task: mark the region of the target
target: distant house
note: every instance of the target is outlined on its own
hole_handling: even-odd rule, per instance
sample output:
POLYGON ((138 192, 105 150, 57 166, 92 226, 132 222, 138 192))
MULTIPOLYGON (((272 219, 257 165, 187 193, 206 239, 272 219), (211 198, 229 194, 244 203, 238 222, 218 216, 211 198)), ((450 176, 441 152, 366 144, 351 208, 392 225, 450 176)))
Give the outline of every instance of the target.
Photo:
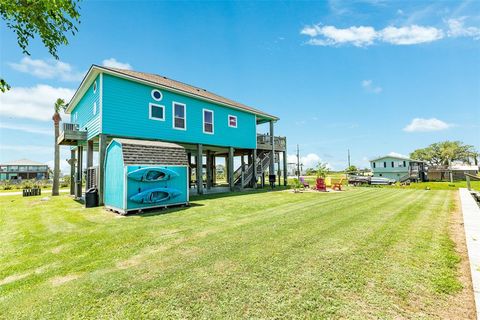
POLYGON ((407 180, 414 181, 426 181, 427 179, 425 163, 423 161, 415 160, 405 157, 387 155, 370 160, 372 172, 374 177, 382 177, 391 179, 402 182, 407 180))
POLYGON ((29 179, 49 179, 49 169, 48 165, 38 162, 26 159, 21 159, 1 164, 0 165, 0 180, 6 180, 29 179))
POLYGON ((462 164, 454 164, 450 166, 430 166, 428 169, 428 176, 430 181, 440 181, 461 180, 466 180, 465 173, 473 175, 477 175, 479 172, 479 167, 474 165, 462 164))

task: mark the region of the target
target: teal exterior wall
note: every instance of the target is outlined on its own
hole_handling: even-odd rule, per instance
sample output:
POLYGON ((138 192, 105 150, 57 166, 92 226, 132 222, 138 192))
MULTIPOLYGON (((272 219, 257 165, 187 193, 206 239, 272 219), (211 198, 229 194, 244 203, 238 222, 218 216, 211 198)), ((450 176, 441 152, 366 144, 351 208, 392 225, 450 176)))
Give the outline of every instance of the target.
POLYGON ((102 133, 115 136, 145 139, 154 139, 182 143, 199 143, 207 145, 224 146, 231 146, 237 148, 256 148, 256 116, 250 113, 207 102, 166 90, 159 89, 163 96, 162 101, 155 101, 150 94, 154 87, 109 75, 103 73, 102 124, 102 133), (186 104, 186 130, 178 130, 173 128, 172 101, 186 104), (214 111, 214 134, 203 133, 203 108, 214 111), (165 120, 161 121, 149 119, 149 106, 151 102, 165 107, 165 120), (237 116, 237 128, 228 127, 228 115, 237 116))
POLYGON ((100 91, 101 93, 100 84, 100 76, 97 76, 78 103, 75 107, 71 112, 71 122, 79 124, 81 130, 87 130, 88 134, 88 139, 92 138, 99 134, 101 130, 100 103, 100 91), (94 93, 94 83, 96 83, 96 90, 94 93), (94 112, 94 106, 96 103, 96 112, 94 112))
MULTIPOLYGON (((188 172, 186 166, 149 166, 147 167, 166 168, 175 172, 179 175, 171 180, 154 182, 142 182, 133 180, 127 178, 127 205, 126 210, 136 210, 144 208, 161 207, 168 205, 184 203, 188 203, 188 183, 187 176, 188 172), (144 204, 131 201, 130 198, 135 195, 142 192, 157 188, 168 188, 177 190, 182 194, 174 198, 157 204, 148 203, 144 204)), ((147 166, 127 166, 127 174, 131 172, 147 166)))
POLYGON ((394 157, 384 157, 374 160, 376 161, 370 161, 373 174, 376 177, 383 177, 397 180, 402 177, 408 174, 410 166, 410 160, 406 159, 394 157), (393 166, 391 165, 393 161, 393 166))
POLYGON ((104 192, 104 204, 107 206, 119 209, 124 209, 125 179, 123 157, 121 144, 115 141, 112 141, 107 148, 106 152, 105 167, 104 192))

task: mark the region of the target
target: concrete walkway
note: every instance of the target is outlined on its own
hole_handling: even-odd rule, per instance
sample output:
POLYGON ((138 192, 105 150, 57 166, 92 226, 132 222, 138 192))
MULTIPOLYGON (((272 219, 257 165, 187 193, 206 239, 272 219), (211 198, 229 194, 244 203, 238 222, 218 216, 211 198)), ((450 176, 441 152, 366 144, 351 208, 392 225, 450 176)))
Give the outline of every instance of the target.
POLYGON ((470 192, 465 188, 460 188, 460 194, 464 224, 467 248, 470 264, 474 295, 477 313, 477 319, 480 319, 480 209, 470 192))
MULTIPOLYGON (((19 192, 0 192, 0 196, 7 196, 18 195, 22 195, 22 191, 17 191, 19 192)), ((51 195, 51 191, 50 189, 44 190, 42 188, 42 197, 43 195, 47 196, 51 195)), ((58 191, 61 193, 65 193, 71 191, 68 189, 63 189, 58 191)))

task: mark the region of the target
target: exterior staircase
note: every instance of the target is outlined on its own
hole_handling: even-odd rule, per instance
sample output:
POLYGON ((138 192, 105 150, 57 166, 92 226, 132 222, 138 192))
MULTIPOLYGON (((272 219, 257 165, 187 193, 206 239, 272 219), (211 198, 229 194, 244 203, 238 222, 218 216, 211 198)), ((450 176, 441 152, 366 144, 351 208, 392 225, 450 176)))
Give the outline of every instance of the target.
POLYGON ((257 156, 253 164, 241 166, 234 172, 234 184, 236 187, 243 188, 257 182, 254 179, 254 170, 256 170, 256 177, 260 176, 269 168, 271 153, 268 151, 261 151, 257 156))

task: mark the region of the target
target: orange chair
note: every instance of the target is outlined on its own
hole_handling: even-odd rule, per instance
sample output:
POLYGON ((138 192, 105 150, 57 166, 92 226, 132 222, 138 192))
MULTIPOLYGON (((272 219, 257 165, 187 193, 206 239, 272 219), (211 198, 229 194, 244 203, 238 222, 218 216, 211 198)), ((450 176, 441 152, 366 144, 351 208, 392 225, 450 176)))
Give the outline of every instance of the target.
POLYGON ((338 180, 340 181, 332 181, 332 190, 342 191, 342 185, 343 179, 338 180))

